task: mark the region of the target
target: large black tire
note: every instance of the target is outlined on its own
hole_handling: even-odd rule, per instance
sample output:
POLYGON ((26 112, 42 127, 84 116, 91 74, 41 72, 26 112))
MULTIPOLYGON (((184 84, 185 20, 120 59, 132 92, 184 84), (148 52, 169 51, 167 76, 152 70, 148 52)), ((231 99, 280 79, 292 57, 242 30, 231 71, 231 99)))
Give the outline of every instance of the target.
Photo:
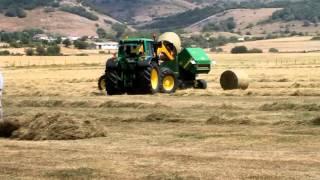
POLYGON ((163 68, 162 70, 161 68, 161 92, 164 93, 174 93, 178 87, 178 81, 176 76, 173 71, 167 68, 163 68))
POLYGON ((103 75, 99 78, 98 83, 98 89, 101 91, 106 90, 106 83, 105 79, 106 81, 106 77, 107 76, 103 75))
POLYGON ((206 81, 202 79, 199 79, 195 81, 194 88, 197 89, 207 89, 207 82, 206 81))
POLYGON ((106 90, 108 95, 119 95, 124 93, 124 90, 122 86, 122 80, 118 72, 117 65, 116 67, 116 62, 108 60, 106 70, 105 76, 106 90))
POLYGON ((139 94, 154 94, 159 92, 160 88, 160 84, 161 80, 159 67, 157 63, 156 62, 152 62, 146 67, 141 69, 138 73, 137 80, 139 89, 136 91, 139 94))

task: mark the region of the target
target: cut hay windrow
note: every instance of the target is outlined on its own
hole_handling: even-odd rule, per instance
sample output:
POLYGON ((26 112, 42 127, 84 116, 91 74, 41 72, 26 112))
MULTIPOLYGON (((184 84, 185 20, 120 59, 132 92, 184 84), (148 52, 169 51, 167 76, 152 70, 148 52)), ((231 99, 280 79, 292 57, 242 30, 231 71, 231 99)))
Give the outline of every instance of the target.
POLYGON ((0 124, 0 136, 10 138, 21 140, 69 140, 84 139, 96 137, 103 137, 106 135, 104 127, 98 122, 92 120, 88 120, 81 118, 79 118, 66 114, 57 113, 49 115, 45 113, 38 113, 31 119, 26 120, 17 122, 11 120, 5 121, 5 123, 0 124))

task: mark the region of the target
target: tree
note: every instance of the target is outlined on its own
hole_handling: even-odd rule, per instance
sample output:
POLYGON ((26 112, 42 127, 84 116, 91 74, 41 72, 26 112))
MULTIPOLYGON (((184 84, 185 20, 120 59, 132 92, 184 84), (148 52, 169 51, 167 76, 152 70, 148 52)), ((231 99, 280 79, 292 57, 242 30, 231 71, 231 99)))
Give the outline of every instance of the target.
POLYGON ((246 46, 237 46, 233 48, 232 47, 231 53, 234 54, 248 53, 248 50, 246 46))
POLYGON ((57 43, 55 44, 61 44, 62 40, 62 39, 59 35, 59 38, 58 36, 55 42, 57 43))
POLYGON ((106 38, 107 34, 105 30, 102 28, 97 28, 97 31, 96 32, 100 39, 101 38, 106 38))
POLYGON ((65 47, 68 47, 72 44, 70 40, 68 39, 67 39, 63 40, 62 44, 63 43, 65 47))
POLYGON ((111 28, 117 33, 116 36, 116 38, 120 38, 125 32, 126 30, 126 26, 122 24, 118 23, 114 24, 113 24, 111 28))

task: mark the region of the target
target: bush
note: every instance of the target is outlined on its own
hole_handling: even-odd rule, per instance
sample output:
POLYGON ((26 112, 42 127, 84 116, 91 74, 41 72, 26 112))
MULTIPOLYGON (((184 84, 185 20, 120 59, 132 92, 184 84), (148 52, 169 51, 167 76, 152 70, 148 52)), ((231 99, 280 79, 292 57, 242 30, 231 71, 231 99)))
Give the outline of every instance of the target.
POLYGON ((270 48, 269 51, 271 53, 278 53, 280 51, 278 49, 274 48, 270 48))
POLYGON ((62 54, 60 54, 61 50, 60 47, 56 45, 52 46, 49 46, 47 49, 47 55, 50 56, 58 56, 62 54))
POLYGON ((253 49, 248 50, 248 53, 263 53, 263 51, 262 50, 257 48, 253 48, 253 49))
POLYGON ((90 46, 89 45, 87 42, 79 40, 75 40, 77 41, 74 41, 74 46, 79 49, 86 49, 90 46))
POLYGON ((234 54, 248 53, 248 50, 246 46, 237 46, 233 48, 232 47, 231 53, 234 54))
POLYGON ((10 47, 15 48, 21 48, 22 47, 21 44, 20 44, 16 42, 11 42, 10 45, 10 47))
POLYGON ((25 49, 25 52, 27 56, 33 56, 34 54, 34 50, 31 48, 27 48, 29 49, 25 49))
POLYGON ((36 49, 37 55, 41 56, 45 56, 47 53, 45 48, 41 46, 38 46, 36 49))
POLYGON ((203 27, 202 31, 204 32, 211 31, 225 31, 229 32, 236 28, 236 24, 233 17, 232 17, 230 18, 229 18, 225 20, 221 21, 217 23, 217 22, 214 23, 210 23, 203 27))
POLYGON ((76 54, 76 56, 90 56, 88 54, 84 53, 79 53, 81 54, 76 54))
POLYGON ((63 39, 62 45, 63 43, 65 47, 68 47, 72 44, 70 40, 69 39, 65 39, 64 41, 63 39))
POLYGON ((315 36, 317 37, 314 37, 310 40, 320 40, 320 36, 315 36))
POLYGON ((22 18, 26 17, 26 14, 23 9, 16 7, 12 7, 10 8, 5 12, 5 16, 10 17, 17 17, 22 18))
POLYGON ((0 51, 0 56, 6 56, 10 55, 10 52, 7 50, 3 50, 5 51, 0 51))

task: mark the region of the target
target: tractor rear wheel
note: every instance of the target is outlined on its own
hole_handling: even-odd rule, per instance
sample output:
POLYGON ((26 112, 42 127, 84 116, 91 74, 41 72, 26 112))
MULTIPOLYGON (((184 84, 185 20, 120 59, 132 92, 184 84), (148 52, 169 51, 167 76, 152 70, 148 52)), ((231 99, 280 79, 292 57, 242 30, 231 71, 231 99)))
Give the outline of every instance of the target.
POLYGON ((167 68, 165 68, 161 70, 161 92, 166 93, 174 93, 176 90, 178 86, 178 81, 176 77, 176 76, 173 71, 167 68))
POLYGON ((98 81, 98 88, 100 91, 105 90, 106 90, 106 83, 105 79, 106 81, 106 76, 104 75, 100 77, 98 81))
POLYGON ((154 62, 153 61, 150 65, 142 69, 139 73, 137 79, 138 77, 139 87, 140 87, 137 93, 150 94, 154 94, 158 92, 159 92, 160 86, 160 81, 161 77, 160 76, 160 72, 158 64, 154 62))

